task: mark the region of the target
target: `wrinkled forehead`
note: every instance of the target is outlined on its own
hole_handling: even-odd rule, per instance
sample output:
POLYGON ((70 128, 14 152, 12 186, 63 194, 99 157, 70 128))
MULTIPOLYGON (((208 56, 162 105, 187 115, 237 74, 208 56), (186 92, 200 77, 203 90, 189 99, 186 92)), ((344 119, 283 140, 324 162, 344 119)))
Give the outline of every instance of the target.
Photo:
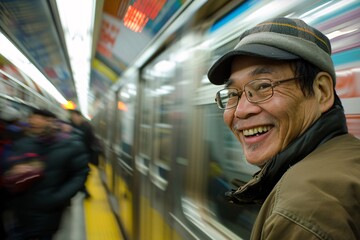
POLYGON ((255 77, 275 75, 280 75, 294 72, 293 61, 275 60, 260 57, 238 56, 233 59, 231 64, 231 68, 229 80, 233 79, 233 75, 244 75, 247 77, 255 77))

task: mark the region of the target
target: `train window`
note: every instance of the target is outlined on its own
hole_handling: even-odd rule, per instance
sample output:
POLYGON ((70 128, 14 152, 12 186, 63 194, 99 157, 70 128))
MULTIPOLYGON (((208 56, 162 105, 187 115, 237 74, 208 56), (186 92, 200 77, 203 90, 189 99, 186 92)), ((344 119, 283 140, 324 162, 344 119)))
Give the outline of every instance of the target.
POLYGON ((117 107, 115 115, 116 115, 115 118, 116 119, 114 124, 115 128, 114 133, 114 148, 118 154, 119 149, 118 149, 120 145, 121 141, 121 130, 122 132, 121 125, 121 115, 122 111, 126 111, 125 110, 123 107, 119 107, 123 105, 120 104, 124 102, 121 101, 120 93, 118 93, 118 100, 117 107))
POLYGON ((113 126, 114 126, 115 118, 115 113, 114 109, 115 105, 115 97, 113 96, 111 96, 108 98, 109 100, 107 107, 107 117, 108 121, 107 132, 107 140, 111 143, 112 143, 114 135, 113 126))
POLYGON ((249 180, 255 172, 260 169, 247 163, 242 152, 241 146, 230 131, 223 122, 222 113, 213 104, 204 106, 205 114, 204 118, 205 122, 203 131, 206 144, 204 149, 206 158, 208 162, 207 175, 207 189, 206 193, 208 205, 208 210, 210 214, 225 226, 238 235, 245 239, 249 239, 252 227, 260 207, 259 205, 252 205, 250 204, 241 206, 227 202, 224 198, 224 193, 235 187, 229 183, 232 179, 236 178, 244 182, 249 180))
POLYGON ((105 118, 106 114, 106 110, 107 109, 103 108, 100 113, 99 126, 99 133, 103 140, 107 139, 106 138, 106 122, 107 122, 105 118))
POLYGON ((128 83, 124 86, 123 86, 119 92, 118 96, 117 109, 118 117, 115 121, 119 123, 117 131, 120 136, 121 140, 120 146, 121 148, 121 160, 125 162, 128 166, 132 168, 133 144, 134 140, 133 138, 134 134, 134 130, 135 120, 134 118, 136 97, 136 85, 132 83, 128 83))
POLYGON ((161 166, 165 163, 165 169, 161 168, 162 170, 158 173, 161 173, 160 177, 167 179, 166 172, 166 165, 169 165, 171 160, 171 150, 172 126, 170 125, 165 125, 157 124, 155 128, 155 144, 154 142, 156 156, 155 157, 156 162, 161 166))
POLYGON ((173 84, 175 73, 174 64, 170 61, 160 58, 153 65, 149 65, 143 72, 142 76, 145 81, 142 90, 141 99, 140 132, 140 152, 141 162, 147 167, 152 166, 151 173, 158 181, 162 183, 160 188, 163 189, 166 185, 170 169, 173 132, 173 126, 171 120, 171 118, 174 106, 174 92, 175 88, 173 84))
POLYGON ((149 161, 151 153, 151 150, 152 144, 148 144, 151 143, 151 129, 150 125, 146 125, 144 124, 140 126, 140 137, 141 155, 143 159, 146 159, 146 163, 144 163, 146 166, 147 168, 149 164, 148 160, 149 161))
POLYGON ((103 137, 105 146, 106 146, 106 150, 113 142, 113 138, 114 130, 113 132, 114 116, 114 101, 115 97, 111 96, 110 95, 107 99, 108 103, 107 101, 104 105, 104 108, 102 112, 100 124, 101 126, 101 136, 103 137))
POLYGON ((152 122, 153 112, 152 91, 150 87, 150 83, 149 81, 145 81, 144 87, 142 90, 141 98, 140 125, 140 155, 142 159, 142 163, 144 164, 147 169, 148 169, 151 156, 152 142, 152 122))
POLYGON ((154 135, 154 163, 157 169, 158 169, 157 173, 160 178, 166 180, 168 179, 168 173, 170 169, 171 156, 172 146, 172 134, 173 128, 172 123, 170 119, 173 105, 172 86, 168 83, 172 80, 171 75, 162 75, 161 81, 157 82, 155 88, 155 103, 157 107, 155 108, 159 110, 155 112, 154 135))

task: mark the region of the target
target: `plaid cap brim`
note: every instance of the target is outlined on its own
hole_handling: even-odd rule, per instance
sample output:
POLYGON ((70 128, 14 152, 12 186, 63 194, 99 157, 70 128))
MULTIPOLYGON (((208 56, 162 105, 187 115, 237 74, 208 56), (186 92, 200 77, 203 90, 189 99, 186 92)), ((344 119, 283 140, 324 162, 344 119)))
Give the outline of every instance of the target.
POLYGON ((271 46, 260 44, 246 44, 248 45, 243 45, 227 53, 215 62, 209 70, 208 73, 208 77, 211 83, 217 85, 222 85, 227 81, 230 76, 232 62, 234 57, 241 56, 249 56, 262 57, 277 60, 290 60, 299 59, 300 57, 296 55, 280 49, 271 46))

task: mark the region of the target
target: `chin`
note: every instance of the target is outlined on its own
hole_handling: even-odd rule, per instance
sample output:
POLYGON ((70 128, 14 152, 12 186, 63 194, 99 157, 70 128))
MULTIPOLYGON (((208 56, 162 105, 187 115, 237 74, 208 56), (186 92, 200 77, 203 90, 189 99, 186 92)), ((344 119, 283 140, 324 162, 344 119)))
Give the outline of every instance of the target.
POLYGON ((262 162, 261 161, 249 159, 250 158, 246 158, 248 163, 252 165, 258 166, 263 164, 261 164, 262 162))
POLYGON ((260 168, 265 165, 268 160, 268 158, 264 159, 265 158, 248 157, 245 157, 248 163, 252 165, 260 167, 260 168))

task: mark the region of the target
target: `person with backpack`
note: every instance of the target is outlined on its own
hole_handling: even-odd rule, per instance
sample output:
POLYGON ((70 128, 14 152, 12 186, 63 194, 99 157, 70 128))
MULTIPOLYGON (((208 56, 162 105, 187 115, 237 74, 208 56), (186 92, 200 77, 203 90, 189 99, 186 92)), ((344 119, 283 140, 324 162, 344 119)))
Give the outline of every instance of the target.
POLYGON ((74 134, 63 134, 57 126, 55 114, 45 109, 34 109, 28 119, 29 127, 26 136, 14 142, 8 162, 9 167, 18 167, 22 164, 22 169, 32 170, 33 172, 26 172, 27 176, 24 180, 20 180, 22 171, 12 172, 18 176, 8 176, 7 186, 11 194, 9 203, 7 207, 7 224, 8 234, 10 239, 29 239, 50 240, 58 229, 64 209, 71 204, 70 200, 82 187, 90 170, 87 165, 89 156, 84 145, 79 137, 74 134), (38 175, 33 174, 34 170, 34 165, 41 168, 36 170, 38 175), (12 179, 16 179, 16 181, 11 182, 12 179))
MULTIPOLYGON (((23 137, 24 133, 24 128, 20 122, 21 118, 21 111, 9 105, 1 106, 0 113, 0 172, 1 176, 2 176, 6 167, 5 159, 7 159, 10 153, 12 148, 13 142, 23 137)), ((4 212, 8 201, 9 193, 5 187, 2 178, 0 178, 0 239, 7 239, 3 218, 4 212)))
MULTIPOLYGON (((75 109, 76 110, 69 110, 70 114, 70 123, 73 128, 77 130, 83 143, 84 143, 87 153, 88 151, 89 157, 89 163, 95 165, 95 167, 98 163, 98 153, 93 149, 96 139, 96 137, 94 133, 93 129, 91 125, 84 117, 80 111, 75 109)), ((85 185, 79 190, 84 193, 85 198, 88 199, 92 196, 91 195, 85 185)))

